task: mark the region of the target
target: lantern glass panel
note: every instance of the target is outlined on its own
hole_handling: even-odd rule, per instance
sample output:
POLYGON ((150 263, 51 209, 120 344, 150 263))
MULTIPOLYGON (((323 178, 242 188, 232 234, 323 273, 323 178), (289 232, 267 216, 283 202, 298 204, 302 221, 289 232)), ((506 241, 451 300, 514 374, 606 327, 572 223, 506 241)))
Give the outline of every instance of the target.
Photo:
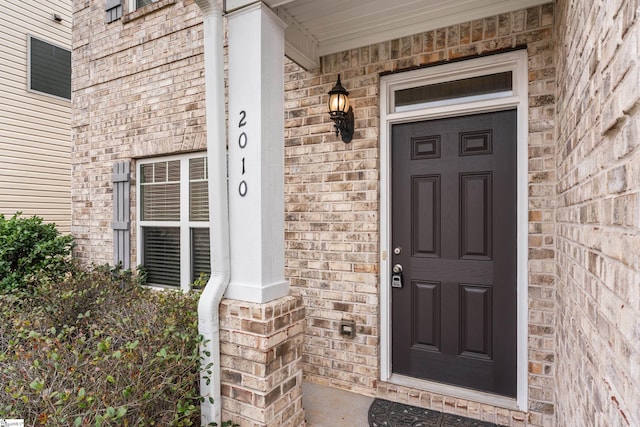
POLYGON ((329 101, 329 112, 347 112, 349 108, 349 100, 347 96, 343 94, 331 94, 329 101))

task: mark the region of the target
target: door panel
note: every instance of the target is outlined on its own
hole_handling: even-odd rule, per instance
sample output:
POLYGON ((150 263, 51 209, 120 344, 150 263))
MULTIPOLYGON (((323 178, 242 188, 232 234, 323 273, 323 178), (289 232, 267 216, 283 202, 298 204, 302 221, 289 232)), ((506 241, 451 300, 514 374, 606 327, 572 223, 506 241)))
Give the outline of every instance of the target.
POLYGON ((426 350, 440 351, 440 308, 441 304, 440 295, 440 283, 416 282, 412 282, 412 299, 413 303, 412 308, 412 316, 416 321, 416 326, 413 330, 414 335, 412 341, 412 346, 424 346, 426 350))
POLYGON ((395 125, 392 129, 392 245, 403 249, 392 257, 392 264, 402 264, 404 286, 392 290, 392 371, 396 373, 516 397, 516 112, 507 111, 395 125))
POLYGON ((492 172, 464 174, 460 174, 460 223, 459 227, 461 236, 460 245, 461 259, 474 259, 491 260, 491 247, 492 237, 491 233, 492 219, 492 172))
POLYGON ((462 356, 491 360, 492 356, 492 326, 491 315, 493 311, 492 304, 492 287, 479 285, 461 284, 461 299, 460 304, 461 310, 460 314, 461 318, 460 338, 461 342, 460 348, 462 356))
POLYGON ((412 208, 412 225, 415 232, 412 236, 412 252, 414 256, 435 257, 440 257, 440 214, 441 210, 440 201, 440 177, 436 175, 424 176, 413 177, 412 184, 413 201, 412 208))

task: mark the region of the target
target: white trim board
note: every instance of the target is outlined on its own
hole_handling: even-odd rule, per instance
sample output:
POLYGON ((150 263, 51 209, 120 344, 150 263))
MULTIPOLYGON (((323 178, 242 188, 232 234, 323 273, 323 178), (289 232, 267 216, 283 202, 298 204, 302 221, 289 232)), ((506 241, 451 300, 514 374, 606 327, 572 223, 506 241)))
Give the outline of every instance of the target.
POLYGON ((380 147, 381 177, 380 225, 381 237, 380 247, 381 325, 380 353, 381 357, 381 380, 383 381, 502 407, 527 411, 528 405, 528 358, 527 353, 528 273, 527 269, 528 249, 528 58, 525 50, 511 52, 384 76, 380 80, 380 98, 381 124, 380 147), (391 126, 395 124, 447 117, 460 116, 499 110, 517 109, 517 309, 517 399, 512 399, 477 391, 410 378, 392 374, 391 357, 391 300, 390 267, 391 235, 391 179, 391 126), (456 102, 408 111, 396 112, 392 108, 395 91, 428 84, 496 73, 504 71, 513 71, 513 89, 511 95, 500 94, 494 98, 456 102))

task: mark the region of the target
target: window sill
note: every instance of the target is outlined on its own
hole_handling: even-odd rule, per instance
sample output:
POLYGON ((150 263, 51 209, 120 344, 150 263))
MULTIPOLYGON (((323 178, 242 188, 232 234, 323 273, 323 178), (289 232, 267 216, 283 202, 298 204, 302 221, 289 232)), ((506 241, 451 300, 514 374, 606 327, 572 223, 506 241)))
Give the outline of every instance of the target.
POLYGON ((155 2, 142 7, 134 11, 125 14, 122 18, 122 23, 125 24, 138 19, 148 14, 172 5, 178 1, 176 0, 159 0, 155 2))

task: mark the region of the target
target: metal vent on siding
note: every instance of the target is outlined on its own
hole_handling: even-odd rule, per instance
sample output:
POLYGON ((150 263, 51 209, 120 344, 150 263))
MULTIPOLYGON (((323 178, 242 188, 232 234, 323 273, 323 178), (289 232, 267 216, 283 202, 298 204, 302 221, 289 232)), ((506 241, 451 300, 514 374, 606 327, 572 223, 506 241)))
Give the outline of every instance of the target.
POLYGON ((114 265, 120 265, 125 269, 131 268, 130 261, 130 167, 130 162, 121 162, 114 164, 112 177, 113 187, 113 224, 112 222, 113 235, 114 265))
POLYGON ((71 98, 71 51, 46 42, 33 37, 29 37, 29 63, 30 67, 29 74, 29 89, 35 91, 40 92, 70 100, 71 98))

